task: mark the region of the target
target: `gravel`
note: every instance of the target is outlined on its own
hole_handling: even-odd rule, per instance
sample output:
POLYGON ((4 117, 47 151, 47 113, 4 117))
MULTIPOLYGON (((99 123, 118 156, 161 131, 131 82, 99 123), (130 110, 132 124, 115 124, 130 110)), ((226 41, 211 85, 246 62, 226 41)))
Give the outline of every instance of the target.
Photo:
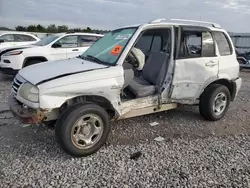
POLYGON ((250 106, 250 72, 242 72, 243 85, 236 101, 232 104, 225 118, 217 122, 207 122, 200 117, 197 107, 186 107, 164 113, 160 113, 121 121, 112 124, 112 130, 108 142, 100 151, 93 155, 85 158, 72 158, 61 151, 55 142, 53 129, 48 129, 42 126, 21 126, 19 122, 12 118, 8 111, 1 112, 8 109, 7 104, 7 97, 11 84, 11 78, 0 76, 0 116, 8 118, 0 120, 0 187, 100 187, 200 187, 250 187, 250 122, 249 118, 250 106), (160 123, 152 127, 151 122, 160 123), (158 137, 162 137, 161 141, 154 141, 158 137))

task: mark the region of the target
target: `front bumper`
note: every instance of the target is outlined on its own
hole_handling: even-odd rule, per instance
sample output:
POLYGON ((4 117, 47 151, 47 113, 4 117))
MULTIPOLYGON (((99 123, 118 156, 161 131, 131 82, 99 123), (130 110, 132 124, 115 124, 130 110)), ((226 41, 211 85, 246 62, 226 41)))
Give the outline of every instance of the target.
POLYGON ((21 53, 20 55, 6 56, 1 56, 0 67, 3 68, 10 68, 14 70, 19 70, 23 68, 24 57, 21 53))
POLYGON ((20 103, 17 101, 13 93, 9 97, 8 104, 9 102, 9 107, 14 117, 21 121, 22 123, 29 124, 40 124, 44 118, 44 112, 40 110, 33 109, 26 107, 25 107, 20 103))

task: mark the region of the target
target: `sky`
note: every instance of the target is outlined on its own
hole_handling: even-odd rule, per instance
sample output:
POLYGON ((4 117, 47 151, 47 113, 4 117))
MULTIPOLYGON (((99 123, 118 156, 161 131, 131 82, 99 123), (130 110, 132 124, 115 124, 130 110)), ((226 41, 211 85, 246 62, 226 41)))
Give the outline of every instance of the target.
POLYGON ((90 27, 96 29, 114 29, 123 26, 144 23, 157 18, 177 18, 199 20, 215 22, 219 24, 228 31, 233 32, 250 32, 250 25, 247 20, 250 20, 250 0, 0 0, 0 26, 3 26, 13 28, 18 25, 40 24, 44 25, 53 24, 60 25, 64 24, 70 27, 82 27, 80 28, 90 27))

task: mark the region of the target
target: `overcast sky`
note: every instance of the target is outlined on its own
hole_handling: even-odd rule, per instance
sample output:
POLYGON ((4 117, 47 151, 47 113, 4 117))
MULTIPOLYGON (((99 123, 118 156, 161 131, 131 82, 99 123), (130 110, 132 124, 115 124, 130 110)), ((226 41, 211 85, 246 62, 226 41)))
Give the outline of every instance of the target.
POLYGON ((217 22, 229 31, 238 32, 250 32, 250 25, 248 21, 250 20, 250 0, 0 0, 0 26, 3 25, 12 28, 17 25, 40 24, 46 25, 49 24, 65 24, 71 27, 87 27, 87 26, 98 29, 113 29, 120 26, 135 24, 149 21, 156 18, 180 18, 210 21, 217 22))

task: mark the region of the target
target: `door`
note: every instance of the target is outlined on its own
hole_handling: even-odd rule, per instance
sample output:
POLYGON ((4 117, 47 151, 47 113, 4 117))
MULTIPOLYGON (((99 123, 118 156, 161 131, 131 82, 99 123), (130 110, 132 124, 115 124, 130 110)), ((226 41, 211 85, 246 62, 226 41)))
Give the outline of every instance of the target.
POLYGON ((218 77, 219 64, 215 42, 214 42, 212 33, 209 31, 197 31, 197 29, 182 28, 179 45, 179 47, 175 63, 174 78, 173 77, 171 99, 194 99, 198 94, 204 86, 208 82, 218 77))
POLYGON ((67 35, 69 36, 65 36, 59 39, 52 45, 51 49, 51 53, 50 53, 52 60, 57 60, 69 58, 67 55, 68 51, 71 51, 72 53, 77 52, 78 48, 78 40, 77 35, 67 35))

